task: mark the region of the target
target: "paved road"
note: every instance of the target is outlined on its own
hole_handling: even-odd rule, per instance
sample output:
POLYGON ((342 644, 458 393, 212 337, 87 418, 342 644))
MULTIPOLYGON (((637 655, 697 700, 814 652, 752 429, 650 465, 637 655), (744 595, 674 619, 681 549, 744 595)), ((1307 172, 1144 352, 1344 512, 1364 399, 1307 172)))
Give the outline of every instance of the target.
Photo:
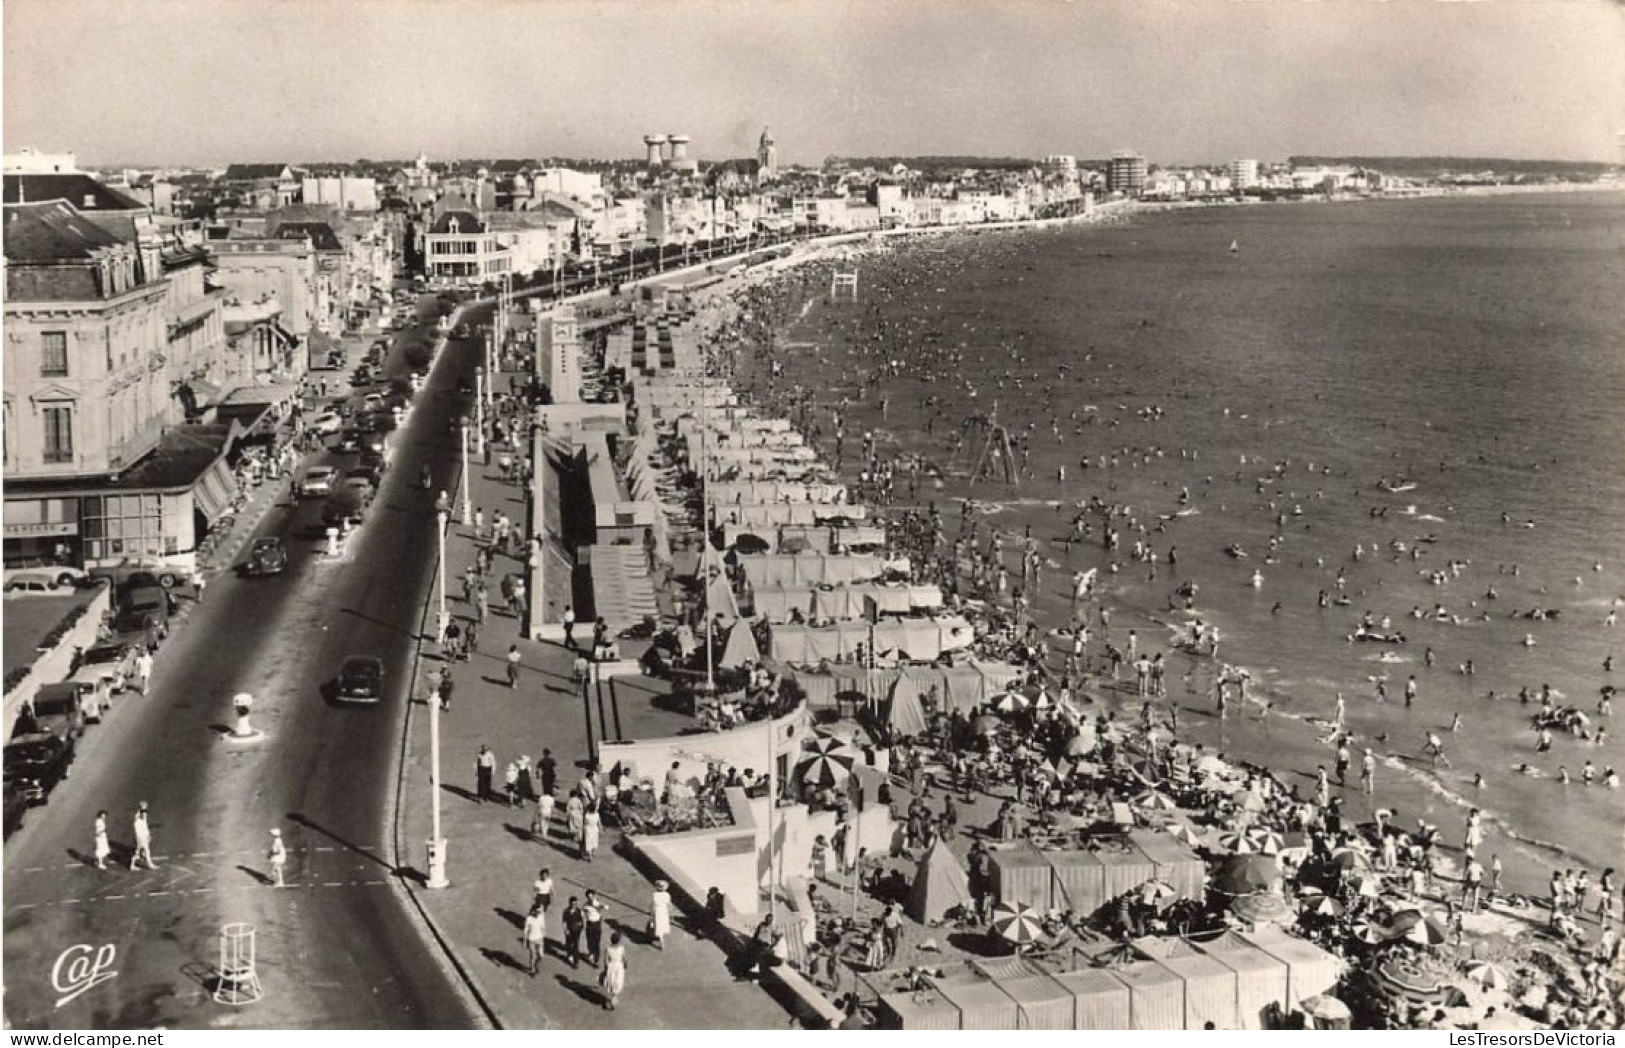
POLYGON ((245 580, 224 574, 190 610, 160 656, 150 696, 127 696, 84 740, 74 774, 5 846, 5 1015, 16 1028, 273 1026, 456 1028, 476 1022, 436 950, 426 945, 392 873, 389 825, 409 677, 423 603, 433 584, 435 544, 431 494, 416 489, 418 464, 427 459, 437 478, 454 476, 457 443, 446 427, 466 398, 458 389, 476 363, 472 349, 454 344, 417 400, 369 519, 341 562, 320 557, 319 500, 281 503, 268 514, 258 533, 284 536, 292 558, 281 577, 245 580), (222 925, 238 920, 256 926, 262 1001, 239 1009, 215 1003, 207 993, 222 925), (378 707, 341 707, 323 697, 344 656, 375 653, 387 662, 389 695, 378 707), (59 1006, 52 968, 63 950, 78 945, 116 947, 115 976, 59 1006), (149 801, 158 870, 127 870, 131 812, 138 800, 149 801), (229 741, 230 697, 241 690, 256 695, 255 724, 266 736, 254 744, 229 741), (118 866, 98 871, 88 860, 94 814, 106 808, 118 866), (289 846, 288 889, 270 887, 265 853, 271 827, 280 827, 289 846))

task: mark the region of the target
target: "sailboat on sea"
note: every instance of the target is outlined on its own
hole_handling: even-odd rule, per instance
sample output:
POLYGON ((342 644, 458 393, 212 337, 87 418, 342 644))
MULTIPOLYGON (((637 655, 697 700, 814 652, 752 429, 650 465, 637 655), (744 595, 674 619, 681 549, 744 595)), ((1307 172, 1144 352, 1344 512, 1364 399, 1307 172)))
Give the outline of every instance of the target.
POLYGON ((1228 249, 1230 254, 1234 255, 1239 254, 1240 250, 1238 241, 1233 239, 1228 249))

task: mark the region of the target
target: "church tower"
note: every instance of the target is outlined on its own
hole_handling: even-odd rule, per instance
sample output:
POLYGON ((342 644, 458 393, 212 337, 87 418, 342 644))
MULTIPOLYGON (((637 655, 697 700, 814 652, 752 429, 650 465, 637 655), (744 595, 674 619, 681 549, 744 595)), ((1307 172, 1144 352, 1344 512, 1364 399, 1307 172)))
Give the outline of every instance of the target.
POLYGON ((761 181, 776 178, 778 170, 777 153, 773 138, 769 129, 764 128, 759 143, 757 156, 759 167, 758 177, 761 181))

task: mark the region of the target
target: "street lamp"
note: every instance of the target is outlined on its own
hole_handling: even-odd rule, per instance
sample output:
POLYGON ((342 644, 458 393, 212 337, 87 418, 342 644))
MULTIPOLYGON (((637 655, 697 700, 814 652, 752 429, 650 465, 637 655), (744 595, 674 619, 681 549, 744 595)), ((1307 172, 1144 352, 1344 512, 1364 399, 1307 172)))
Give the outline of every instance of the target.
MULTIPOLYGON (((426 888, 443 889, 450 885, 446 875, 447 842, 442 833, 440 755, 440 721, 441 703, 439 694, 431 694, 429 698, 431 759, 430 772, 432 828, 428 846, 426 888)), ((445 538, 448 524, 447 513, 438 511, 436 515, 439 559, 438 584, 439 601, 437 637, 439 643, 444 643, 448 619, 446 600, 446 571, 445 538)), ((450 672, 448 663, 445 671, 450 672)))
POLYGON ((461 468, 460 486, 461 490, 461 522, 466 524, 472 521, 470 498, 468 456, 469 444, 469 420, 466 414, 459 418, 461 468))
POLYGON ((476 366, 475 370, 477 387, 475 436, 477 453, 483 458, 485 451, 485 411, 484 392, 486 384, 486 372, 483 366, 476 366))

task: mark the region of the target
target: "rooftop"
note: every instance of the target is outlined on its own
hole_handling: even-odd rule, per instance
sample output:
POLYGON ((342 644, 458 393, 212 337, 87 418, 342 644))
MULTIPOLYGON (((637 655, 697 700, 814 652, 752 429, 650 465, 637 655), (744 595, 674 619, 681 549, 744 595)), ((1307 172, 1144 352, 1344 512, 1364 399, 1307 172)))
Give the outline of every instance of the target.
POLYGON ((149 210, 145 204, 82 173, 61 174, 5 174, 4 179, 4 204, 11 204, 65 200, 81 211, 90 212, 144 212, 149 210))
MULTIPOLYGON (((8 205, 5 209, 4 234, 4 257, 11 263, 40 263, 89 260, 105 249, 124 243, 118 237, 82 216, 75 207, 61 200, 46 203, 8 205)), ((12 176, 7 176, 8 188, 12 176)))

